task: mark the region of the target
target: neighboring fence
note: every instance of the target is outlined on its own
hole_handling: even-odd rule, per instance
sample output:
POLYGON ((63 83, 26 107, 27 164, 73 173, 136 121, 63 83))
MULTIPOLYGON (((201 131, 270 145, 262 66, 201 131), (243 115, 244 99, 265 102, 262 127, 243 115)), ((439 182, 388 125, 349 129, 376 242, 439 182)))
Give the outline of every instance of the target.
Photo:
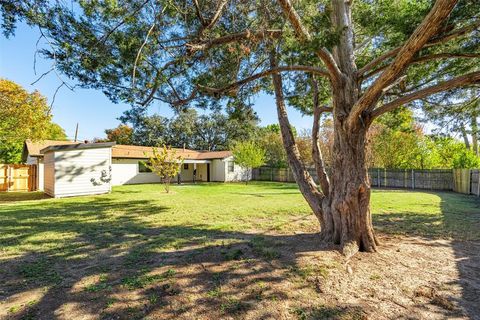
POLYGON ((476 169, 477 170, 470 170, 470 193, 475 195, 480 196, 480 170, 476 169))
POLYGON ((0 191, 35 191, 37 184, 37 166, 35 165, 4 164, 0 164, 0 191))
POLYGON ((372 187, 397 188, 419 189, 440 190, 453 190, 454 185, 453 178, 453 174, 452 170, 435 169, 433 170, 393 169, 384 169, 374 168, 369 170, 369 176, 372 187))
MULTIPOLYGON (((480 195, 480 174, 479 170, 462 169, 435 169, 429 170, 407 169, 395 169, 371 168, 369 172, 371 187, 435 190, 455 191, 460 193, 480 195)), ((291 182, 296 182, 290 169, 282 168, 261 167, 253 170, 253 180, 266 181, 291 182)), ((318 181, 314 168, 307 169, 316 182, 318 181)))

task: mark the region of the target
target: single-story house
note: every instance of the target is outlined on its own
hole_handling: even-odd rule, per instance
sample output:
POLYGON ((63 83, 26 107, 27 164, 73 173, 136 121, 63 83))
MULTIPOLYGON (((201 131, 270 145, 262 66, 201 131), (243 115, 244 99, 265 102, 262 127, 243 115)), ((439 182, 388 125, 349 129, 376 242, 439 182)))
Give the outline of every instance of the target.
MULTIPOLYGON (((38 169, 37 190, 41 190, 54 197, 61 197, 88 194, 96 194, 109 192, 112 186, 127 184, 160 183, 162 179, 146 167, 145 163, 153 153, 153 148, 133 145, 121 145, 113 143, 83 143, 68 141, 59 141, 47 140, 35 142, 28 140, 24 143, 22 158, 26 164, 36 164, 38 169)), ((178 182, 194 182, 194 172, 196 172, 195 181, 215 182, 244 181, 251 178, 249 170, 235 164, 231 151, 201 151, 186 149, 174 149, 177 156, 184 158, 178 178, 178 182)))

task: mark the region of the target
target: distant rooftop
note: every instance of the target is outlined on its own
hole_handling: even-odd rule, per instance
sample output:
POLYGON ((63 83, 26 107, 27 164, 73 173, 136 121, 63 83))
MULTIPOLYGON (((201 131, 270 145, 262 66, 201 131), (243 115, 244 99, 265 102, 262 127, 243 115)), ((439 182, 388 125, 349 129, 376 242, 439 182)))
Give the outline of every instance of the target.
MULTIPOLYGON (((108 147, 112 147, 112 158, 146 159, 153 155, 153 147, 138 146, 132 145, 121 145, 113 143, 86 143, 70 141, 60 141, 50 140, 36 141, 26 140, 24 146, 23 162, 26 160, 27 155, 34 157, 42 157, 45 152, 56 150, 56 151, 82 149, 108 147)), ((222 159, 232 156, 232 151, 214 151, 196 150, 177 148, 172 148, 176 153, 179 156, 185 159, 194 160, 222 159)))

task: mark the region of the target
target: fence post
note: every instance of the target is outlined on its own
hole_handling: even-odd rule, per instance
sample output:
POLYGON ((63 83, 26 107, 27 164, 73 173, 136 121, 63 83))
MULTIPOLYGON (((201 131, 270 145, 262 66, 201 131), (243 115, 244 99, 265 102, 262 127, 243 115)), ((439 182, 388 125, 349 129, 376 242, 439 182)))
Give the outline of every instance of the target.
POLYGON ((273 181, 273 167, 270 168, 271 174, 270 173, 271 178, 271 181, 273 181))
POLYGON ((387 170, 388 169, 384 168, 384 184, 386 188, 387 186, 387 170))
POLYGON ((407 169, 404 169, 404 187, 406 190, 407 186, 407 180, 408 178, 407 169))
POLYGON ((470 177, 469 181, 470 179, 469 184, 469 193, 467 194, 473 194, 473 190, 472 186, 473 182, 473 172, 470 168, 469 170, 469 179, 470 177))
POLYGON ((7 192, 10 191, 11 179, 11 174, 12 176, 11 170, 11 166, 9 165, 7 165, 7 192))
POLYGON ((479 196, 480 198, 480 169, 478 169, 477 172, 478 181, 477 182, 477 196, 479 196))
POLYGON ((412 178, 412 189, 415 189, 415 174, 414 169, 411 170, 412 178))
POLYGON ((380 180, 381 182, 380 178, 381 180, 380 175, 380 168, 378 168, 377 171, 377 186, 380 187, 381 187, 381 183, 380 180))

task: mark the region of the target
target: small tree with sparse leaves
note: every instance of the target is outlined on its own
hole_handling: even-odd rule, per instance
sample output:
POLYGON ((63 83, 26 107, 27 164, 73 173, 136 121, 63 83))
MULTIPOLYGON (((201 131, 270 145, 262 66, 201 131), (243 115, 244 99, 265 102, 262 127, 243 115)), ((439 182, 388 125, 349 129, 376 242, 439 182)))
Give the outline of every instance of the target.
POLYGON ((239 165, 248 169, 247 171, 246 184, 248 184, 249 175, 252 169, 259 167, 265 164, 266 160, 266 151, 254 142, 252 141, 246 141, 244 142, 238 142, 232 150, 235 162, 239 165))
POLYGON ((171 180, 180 173, 182 163, 184 159, 180 156, 177 156, 176 151, 164 145, 160 150, 153 148, 153 155, 149 157, 149 161, 145 163, 145 166, 152 170, 156 174, 161 178, 165 186, 166 193, 169 193, 171 180))

